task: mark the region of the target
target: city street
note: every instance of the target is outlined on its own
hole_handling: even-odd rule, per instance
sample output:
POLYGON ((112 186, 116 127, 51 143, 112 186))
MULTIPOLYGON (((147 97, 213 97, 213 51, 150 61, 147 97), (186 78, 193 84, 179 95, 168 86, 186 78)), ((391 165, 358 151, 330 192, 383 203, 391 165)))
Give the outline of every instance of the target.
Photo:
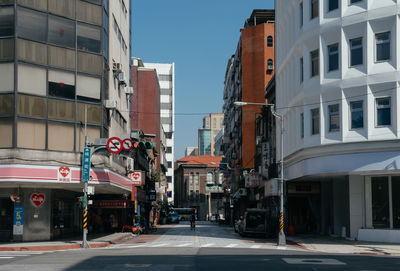
POLYGON ((326 254, 306 252, 295 246, 289 245, 284 249, 279 249, 272 240, 250 238, 246 240, 239 237, 228 228, 204 222, 199 222, 195 231, 190 230, 189 224, 185 223, 173 225, 166 230, 159 229, 157 233, 133 238, 128 241, 107 248, 89 249, 79 249, 66 251, 26 252, 0 252, 0 270, 27 270, 31 271, 60 270, 141 270, 145 271, 160 270, 274 270, 368 270, 400 270, 400 258, 396 257, 362 255, 326 254))

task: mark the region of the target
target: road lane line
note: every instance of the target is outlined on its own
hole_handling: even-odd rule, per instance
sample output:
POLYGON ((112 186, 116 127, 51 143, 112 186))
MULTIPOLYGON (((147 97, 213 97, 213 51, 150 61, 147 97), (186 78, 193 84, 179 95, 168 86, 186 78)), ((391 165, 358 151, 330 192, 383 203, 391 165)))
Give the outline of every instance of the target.
POLYGON ((169 244, 163 243, 162 244, 158 244, 150 246, 151 247, 159 247, 166 246, 169 244))
POLYGON ((133 245, 131 246, 121 247, 123 246, 117 248, 135 248, 144 247, 147 245, 133 245))
POLYGON ((0 256, 0 259, 11 259, 15 257, 9 256, 0 256))
POLYGON ((238 244, 231 244, 224 247, 229 248, 230 248, 238 246, 238 244))
POLYGON ((207 244, 201 245, 201 247, 208 247, 213 246, 216 244, 214 243, 209 243, 207 244))

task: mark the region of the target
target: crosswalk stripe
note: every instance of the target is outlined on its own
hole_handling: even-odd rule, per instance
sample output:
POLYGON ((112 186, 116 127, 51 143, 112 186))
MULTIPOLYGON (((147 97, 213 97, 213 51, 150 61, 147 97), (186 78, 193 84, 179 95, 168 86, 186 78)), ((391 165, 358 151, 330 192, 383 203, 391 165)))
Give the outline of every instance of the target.
POLYGON ((262 246, 260 245, 254 245, 249 248, 260 248, 262 246))
POLYGON ((162 244, 158 244, 150 246, 151 247, 160 247, 169 245, 164 243, 162 244))
POLYGON ((229 248, 230 248, 238 246, 238 244, 231 244, 224 247, 229 248))
POLYGON ((9 256, 0 256, 0 259, 11 259, 15 257, 9 256))
POLYGON ((210 243, 206 244, 200 246, 202 247, 209 247, 215 245, 214 243, 210 243))
POLYGON ((190 246, 191 244, 192 243, 188 243, 184 244, 180 244, 176 246, 178 247, 181 247, 190 246))
POLYGON ((147 245, 134 245, 130 246, 126 246, 126 248, 135 248, 144 247, 147 245))

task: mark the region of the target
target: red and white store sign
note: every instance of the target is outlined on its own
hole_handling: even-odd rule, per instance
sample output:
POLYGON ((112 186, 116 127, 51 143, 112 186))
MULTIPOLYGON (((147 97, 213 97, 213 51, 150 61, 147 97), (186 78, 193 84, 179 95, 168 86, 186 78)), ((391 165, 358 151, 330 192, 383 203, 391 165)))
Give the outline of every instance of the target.
POLYGON ((42 193, 32 193, 30 196, 30 200, 33 205, 37 208, 39 208, 44 203, 46 198, 44 194, 42 193))
POLYGON ((132 173, 130 173, 128 174, 128 178, 131 180, 133 185, 137 186, 141 186, 142 184, 143 172, 141 171, 136 171, 132 173))
POLYGON ((93 203, 93 207, 104 208, 126 208, 127 206, 127 201, 121 200, 95 200, 93 203))
POLYGON ((58 181, 61 182, 71 182, 71 169, 69 167, 65 167, 65 166, 63 167, 59 167, 58 172, 58 181))
MULTIPOLYGON (((0 165, 0 184, 6 182, 13 182, 22 183, 26 182, 33 183, 53 183, 58 184, 77 183, 81 182, 81 167, 67 167, 45 166, 23 165, 14 164, 12 165, 5 165, 0 165)), ((132 181, 126 177, 107 169, 101 169, 97 168, 90 171, 91 180, 88 182, 91 184, 108 184, 122 188, 131 191, 132 185, 132 181)))

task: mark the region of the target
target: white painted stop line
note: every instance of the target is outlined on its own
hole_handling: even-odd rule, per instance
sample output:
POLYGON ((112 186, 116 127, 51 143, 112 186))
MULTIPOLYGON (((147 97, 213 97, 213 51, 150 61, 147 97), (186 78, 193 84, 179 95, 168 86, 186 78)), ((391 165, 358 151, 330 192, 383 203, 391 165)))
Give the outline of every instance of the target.
POLYGON ((346 263, 339 261, 335 259, 325 258, 282 258, 282 260, 289 264, 301 264, 306 265, 304 264, 311 265, 346 265, 346 263))

